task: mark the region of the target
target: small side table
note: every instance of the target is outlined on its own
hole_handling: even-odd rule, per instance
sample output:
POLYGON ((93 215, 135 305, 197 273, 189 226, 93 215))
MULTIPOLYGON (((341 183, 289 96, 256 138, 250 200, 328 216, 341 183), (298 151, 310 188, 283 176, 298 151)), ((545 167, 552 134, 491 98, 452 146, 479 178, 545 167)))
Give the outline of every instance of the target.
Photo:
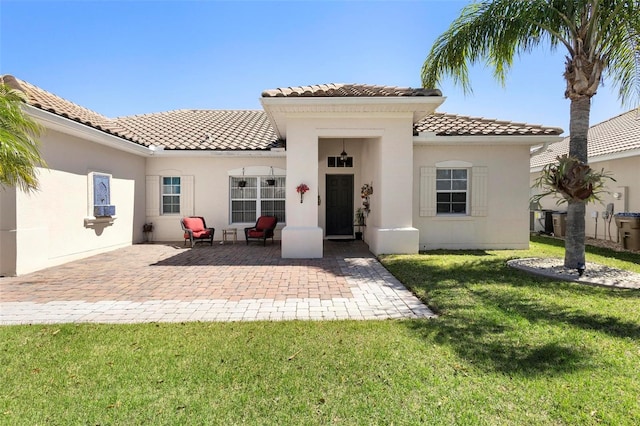
POLYGON ((237 229, 235 228, 226 228, 222 230, 223 235, 223 243, 229 241, 232 236, 234 245, 237 241, 237 229))

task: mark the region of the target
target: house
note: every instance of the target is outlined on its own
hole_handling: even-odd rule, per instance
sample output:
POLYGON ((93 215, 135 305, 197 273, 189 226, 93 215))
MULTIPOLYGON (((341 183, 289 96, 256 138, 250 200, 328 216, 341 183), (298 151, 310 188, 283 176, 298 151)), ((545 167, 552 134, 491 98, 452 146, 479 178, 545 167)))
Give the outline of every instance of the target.
POLYGON ((208 225, 216 228, 216 241, 224 228, 242 228, 254 223, 258 215, 269 214, 280 218, 277 233, 283 258, 322 258, 324 238, 351 238, 354 233, 354 212, 366 202, 369 208, 363 237, 373 253, 411 253, 434 248, 523 249, 528 247, 528 170, 530 146, 559 141, 562 129, 435 112, 445 99, 438 90, 352 84, 332 84, 267 90, 261 94, 262 111, 183 110, 116 118, 103 116, 7 74, 1 80, 28 93, 30 100, 26 110, 46 127, 41 149, 50 169, 40 170, 41 191, 29 195, 8 187, 0 191, 0 274, 21 274, 144 241, 143 225, 153 223, 153 241, 183 241, 179 218, 186 215, 204 215, 208 225), (361 189, 366 183, 374 190, 366 200, 361 198, 361 189), (309 191, 301 195, 295 189, 304 183, 309 191))
MULTIPOLYGON (((587 204, 585 234, 589 237, 617 241, 617 231, 615 220, 606 217, 607 205, 612 205, 614 214, 621 212, 640 212, 640 110, 634 109, 592 126, 588 132, 588 161, 591 168, 598 171, 603 169, 611 174, 615 181, 607 182, 608 192, 600 195, 601 201, 587 204)), ((560 141, 550 144, 537 152, 530 159, 530 182, 532 186, 544 166, 554 162, 558 157, 569 153, 569 136, 560 141)), ((559 211, 566 211, 566 204, 556 205, 558 199, 550 196, 542 199, 540 209, 559 211)))

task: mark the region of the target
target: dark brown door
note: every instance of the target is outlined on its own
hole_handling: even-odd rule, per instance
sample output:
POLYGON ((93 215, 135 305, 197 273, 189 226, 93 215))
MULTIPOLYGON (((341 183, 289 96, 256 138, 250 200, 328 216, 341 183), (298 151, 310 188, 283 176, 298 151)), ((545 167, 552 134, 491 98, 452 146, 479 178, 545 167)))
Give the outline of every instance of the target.
POLYGON ((354 179, 353 175, 326 175, 326 235, 331 236, 353 236, 353 203, 354 179))

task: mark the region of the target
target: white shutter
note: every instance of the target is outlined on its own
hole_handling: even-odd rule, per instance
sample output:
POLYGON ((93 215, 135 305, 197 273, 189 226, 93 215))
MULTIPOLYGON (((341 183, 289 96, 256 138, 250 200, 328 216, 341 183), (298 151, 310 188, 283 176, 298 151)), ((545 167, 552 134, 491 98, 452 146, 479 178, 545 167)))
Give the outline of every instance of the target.
POLYGON ((471 216, 488 216, 488 167, 483 166, 472 167, 471 201, 471 216))
POLYGON ((436 216, 436 167, 420 167, 420 216, 425 217, 436 216))
POLYGON ((154 175, 146 176, 146 216, 147 218, 159 216, 160 214, 160 176, 154 175))
POLYGON ((194 176, 181 176, 181 184, 180 211, 183 216, 190 216, 194 215, 194 176))

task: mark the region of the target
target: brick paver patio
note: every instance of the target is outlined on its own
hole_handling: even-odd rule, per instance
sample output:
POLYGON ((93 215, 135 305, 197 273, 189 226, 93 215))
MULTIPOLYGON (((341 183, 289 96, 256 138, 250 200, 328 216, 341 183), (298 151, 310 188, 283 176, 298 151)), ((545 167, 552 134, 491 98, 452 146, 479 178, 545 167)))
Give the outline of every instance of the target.
POLYGON ((177 244, 146 244, 136 245, 18 277, 0 278, 0 324, 91 322, 118 323, 196 321, 375 319, 398 318, 426 318, 435 316, 380 264, 360 241, 326 242, 324 259, 281 259, 280 244, 217 244, 213 246, 199 244, 193 249, 177 244))

